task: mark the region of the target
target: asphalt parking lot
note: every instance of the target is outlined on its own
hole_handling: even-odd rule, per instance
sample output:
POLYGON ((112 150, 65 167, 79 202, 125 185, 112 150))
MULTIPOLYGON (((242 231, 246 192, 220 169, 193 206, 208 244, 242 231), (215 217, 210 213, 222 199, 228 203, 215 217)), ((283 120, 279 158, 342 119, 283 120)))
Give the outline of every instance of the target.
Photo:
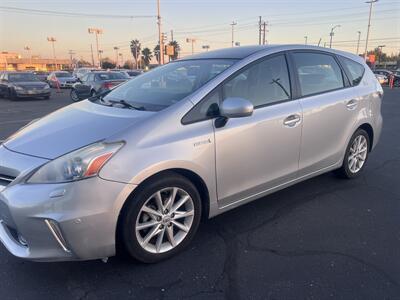
MULTIPOLYGON (((0 299, 118 299, 126 298, 141 299, 375 299, 400 299, 400 90, 385 90, 383 105, 384 127, 380 142, 370 157, 364 173, 360 178, 350 181, 342 180, 329 173, 307 181, 254 202, 202 223, 193 243, 184 253, 167 261, 153 265, 144 265, 122 258, 112 258, 106 263, 99 261, 55 263, 33 263, 14 258, 0 245, 0 299)), ((0 98, 0 140, 31 120, 71 103, 66 89, 61 95, 54 92, 51 100, 22 100, 14 102, 0 98)))

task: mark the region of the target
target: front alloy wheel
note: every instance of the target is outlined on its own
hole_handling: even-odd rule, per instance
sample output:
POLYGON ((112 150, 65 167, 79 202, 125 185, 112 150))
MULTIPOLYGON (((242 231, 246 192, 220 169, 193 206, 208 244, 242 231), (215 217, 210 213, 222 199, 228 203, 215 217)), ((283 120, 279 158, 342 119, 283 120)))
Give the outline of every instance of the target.
POLYGON ((182 189, 175 187, 169 187, 158 191, 149 198, 142 207, 138 215, 135 228, 137 240, 143 249, 152 253, 164 253, 174 248, 182 242, 187 235, 193 223, 194 215, 194 206, 193 201, 189 194, 182 189))
POLYGON ((197 230, 201 216, 201 204, 200 196, 195 186, 186 178, 174 172, 166 172, 151 179, 140 186, 133 197, 129 201, 123 211, 119 227, 124 247, 131 256, 143 262, 152 263, 168 258, 179 252, 188 245, 197 230))

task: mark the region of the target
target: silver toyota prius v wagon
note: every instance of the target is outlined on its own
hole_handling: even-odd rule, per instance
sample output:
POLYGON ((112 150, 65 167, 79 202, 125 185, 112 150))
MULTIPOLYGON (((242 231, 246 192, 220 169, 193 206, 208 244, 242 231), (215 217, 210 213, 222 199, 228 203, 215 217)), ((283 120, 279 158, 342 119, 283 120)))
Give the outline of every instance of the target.
POLYGON ((7 139, 0 147, 0 240, 14 256, 36 261, 107 259, 121 248, 139 261, 150 263, 168 258, 185 248, 195 235, 202 217, 211 218, 221 213, 296 183, 332 170, 344 178, 354 178, 362 172, 370 152, 378 142, 382 126, 381 105, 384 90, 362 58, 345 52, 310 46, 287 45, 238 47, 199 54, 172 62, 137 77, 108 92, 68 106, 32 122, 7 139))

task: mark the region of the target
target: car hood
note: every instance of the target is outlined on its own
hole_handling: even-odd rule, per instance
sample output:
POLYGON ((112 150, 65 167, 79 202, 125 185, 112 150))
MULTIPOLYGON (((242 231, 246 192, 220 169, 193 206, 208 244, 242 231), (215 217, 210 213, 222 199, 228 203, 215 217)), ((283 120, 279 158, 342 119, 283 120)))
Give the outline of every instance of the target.
POLYGON ((13 82, 11 83, 15 86, 24 87, 31 87, 44 88, 47 84, 43 82, 39 81, 29 81, 25 82, 13 82))
POLYGON ((27 125, 10 137, 3 145, 12 151, 48 159, 53 159, 62 155, 90 144, 107 138, 146 118, 150 117, 155 112, 146 112, 99 105, 86 100, 81 102, 76 103, 63 108, 27 125))

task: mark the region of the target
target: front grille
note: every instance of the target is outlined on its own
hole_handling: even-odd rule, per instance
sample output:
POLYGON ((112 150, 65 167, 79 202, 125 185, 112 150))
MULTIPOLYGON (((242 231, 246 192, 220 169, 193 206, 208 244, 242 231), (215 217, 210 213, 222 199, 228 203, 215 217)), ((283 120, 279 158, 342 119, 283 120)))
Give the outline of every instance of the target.
POLYGON ((1 174, 0 175, 0 185, 5 186, 6 186, 12 182, 15 178, 15 177, 7 175, 1 174))

